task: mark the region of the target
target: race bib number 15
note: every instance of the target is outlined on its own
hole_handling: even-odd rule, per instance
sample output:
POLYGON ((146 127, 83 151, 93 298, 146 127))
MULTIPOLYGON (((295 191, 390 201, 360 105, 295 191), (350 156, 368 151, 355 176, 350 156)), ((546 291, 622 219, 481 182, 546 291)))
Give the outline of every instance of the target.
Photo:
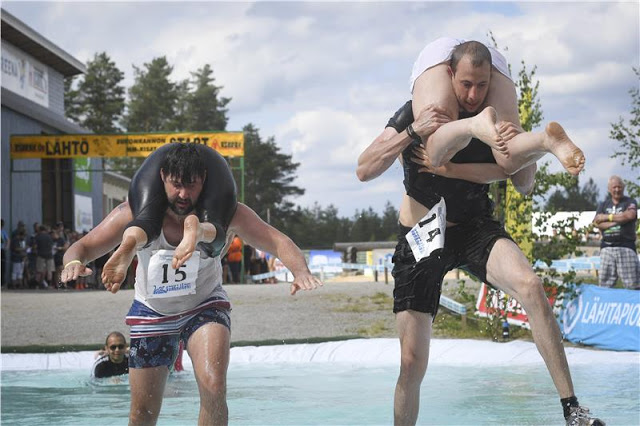
POLYGON ((417 262, 424 258, 428 257, 433 251, 444 247, 446 224, 446 206, 444 198, 441 198, 439 202, 406 234, 406 238, 417 262))
POLYGON ((188 295, 196 293, 196 280, 198 273, 200 258, 200 254, 197 250, 183 265, 176 269, 171 266, 174 250, 158 250, 151 256, 147 273, 148 278, 147 287, 147 298, 162 298, 188 295))

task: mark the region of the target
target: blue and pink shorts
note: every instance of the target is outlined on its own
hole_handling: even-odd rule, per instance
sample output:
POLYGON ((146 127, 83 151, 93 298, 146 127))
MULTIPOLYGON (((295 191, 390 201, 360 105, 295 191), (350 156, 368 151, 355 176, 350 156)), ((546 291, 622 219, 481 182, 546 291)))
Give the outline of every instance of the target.
POLYGON ((226 326, 230 331, 230 305, 228 301, 214 298, 208 300, 191 310, 175 315, 162 315, 137 300, 134 301, 126 318, 126 324, 131 326, 130 335, 131 340, 130 345, 129 368, 144 368, 166 366, 171 369, 179 353, 180 341, 186 348, 189 339, 194 332, 203 325, 210 323, 216 323, 226 326))

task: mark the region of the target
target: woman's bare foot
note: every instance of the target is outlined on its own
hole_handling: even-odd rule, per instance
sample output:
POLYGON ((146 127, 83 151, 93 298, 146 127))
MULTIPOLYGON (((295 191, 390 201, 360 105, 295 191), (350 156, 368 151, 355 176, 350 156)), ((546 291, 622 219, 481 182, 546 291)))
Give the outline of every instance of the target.
POLYGON ((197 216, 193 215, 190 215, 185 218, 184 224, 183 237, 179 245, 176 247, 172 261, 172 266, 175 270, 178 268, 191 257, 195 250, 198 240, 199 220, 197 216))
POLYGON ((544 144, 548 151, 555 155, 567 171, 573 176, 577 176, 584 167, 585 162, 585 158, 582 150, 575 145, 567 135, 561 125, 556 122, 550 122, 545 129, 545 133, 544 144))
POLYGON ((489 106, 477 115, 471 118, 471 132, 474 137, 482 141, 498 152, 507 157, 509 156, 507 145, 500 135, 496 126, 497 120, 497 113, 493 107, 489 106))
POLYGON ((132 238, 126 238, 104 265, 101 278, 104 285, 107 290, 116 293, 119 289, 126 276, 128 268, 134 258, 136 251, 136 241, 132 238))

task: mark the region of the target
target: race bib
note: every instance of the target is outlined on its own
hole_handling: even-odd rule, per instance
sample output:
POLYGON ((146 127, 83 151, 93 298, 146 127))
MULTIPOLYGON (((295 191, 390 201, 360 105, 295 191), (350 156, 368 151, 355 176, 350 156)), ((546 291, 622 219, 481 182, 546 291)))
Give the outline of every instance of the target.
POLYGON ((428 257, 433 251, 444 247, 446 224, 446 206, 444 198, 441 197, 440 201, 436 205, 406 234, 406 238, 417 262, 424 258, 428 257))
POLYGON ((173 297, 196 294, 196 281, 200 260, 200 254, 197 250, 193 254, 183 265, 176 269, 171 266, 174 250, 158 250, 151 256, 147 272, 148 279, 147 284, 147 298, 162 298, 173 297))

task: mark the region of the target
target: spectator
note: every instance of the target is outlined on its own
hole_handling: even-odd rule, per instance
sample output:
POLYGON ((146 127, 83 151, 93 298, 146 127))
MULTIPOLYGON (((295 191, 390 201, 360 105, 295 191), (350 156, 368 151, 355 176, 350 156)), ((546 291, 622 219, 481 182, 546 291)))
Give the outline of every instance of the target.
POLYGON ((250 276, 253 275, 251 269, 251 263, 254 256, 255 250, 253 247, 248 244, 244 244, 243 251, 244 272, 245 274, 245 282, 250 282, 250 276))
POLYGON ((19 221, 17 225, 17 227, 12 233, 11 238, 13 238, 18 232, 23 231, 23 232, 25 236, 25 240, 26 240, 26 236, 27 234, 25 225, 23 221, 19 221))
POLYGON ((601 286, 612 287, 620 277, 625 287, 630 288, 640 286, 640 262, 638 258, 635 243, 636 238, 637 210, 637 200, 624 195, 624 184, 621 178, 614 175, 609 178, 608 189, 610 196, 598 205, 594 222, 602 234, 600 257, 600 263, 599 282, 601 286))
POLYGON ((48 231, 46 226, 40 225, 38 233, 34 238, 37 258, 36 259, 36 280, 39 286, 46 289, 52 281, 53 275, 55 271, 55 266, 53 257, 54 241, 52 237, 48 231))
POLYGON ((1 219, 1 263, 0 272, 1 276, 0 281, 1 281, 1 285, 4 289, 6 282, 6 272, 9 272, 6 268, 6 258, 7 250, 9 247, 9 243, 10 243, 8 234, 4 228, 4 223, 5 225, 4 219, 1 219))
POLYGON ((232 241, 229 247, 227 255, 227 260, 231 274, 233 284, 240 284, 241 266, 243 255, 243 244, 241 239, 237 236, 235 236, 232 241))
POLYGON ((36 267, 36 263, 37 259, 35 238, 39 231, 40 226, 38 222, 33 222, 33 234, 29 235, 27 239, 27 256, 26 275, 27 287, 37 287, 38 283, 36 280, 37 276, 36 267))
POLYGON ((69 244, 64 234, 64 228, 60 226, 61 224, 60 222, 54 229, 51 233, 52 238, 54 242, 53 250, 54 254, 53 256, 55 269, 55 275, 53 278, 53 282, 56 283, 60 281, 58 279, 63 268, 63 264, 62 260, 65 252, 69 245, 69 244))
POLYGON ((25 230, 18 229, 11 239, 10 246, 12 267, 11 282, 8 287, 17 289, 24 287, 23 279, 24 263, 26 256, 26 241, 25 230))
POLYGON ((91 376, 95 378, 104 378, 128 374, 129 370, 128 349, 124 335, 118 331, 110 333, 107 337, 104 348, 97 353, 98 358, 93 365, 91 376))

